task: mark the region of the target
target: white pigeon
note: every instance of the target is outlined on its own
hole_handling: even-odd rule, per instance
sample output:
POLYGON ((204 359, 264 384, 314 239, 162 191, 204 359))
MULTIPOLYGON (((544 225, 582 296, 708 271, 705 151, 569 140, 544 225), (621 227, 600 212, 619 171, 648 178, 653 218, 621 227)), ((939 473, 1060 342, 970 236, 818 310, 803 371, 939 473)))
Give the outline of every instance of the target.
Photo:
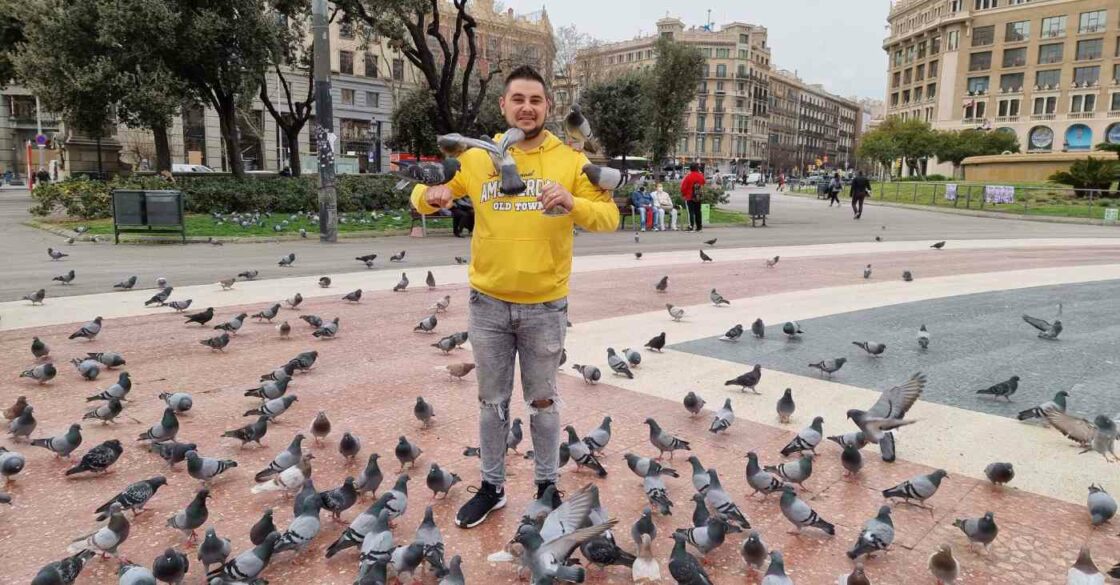
POLYGON ((251 489, 251 493, 258 494, 267 492, 282 491, 290 493, 298 492, 310 475, 310 460, 314 458, 313 454, 305 453, 300 463, 286 469, 265 482, 254 485, 251 489))

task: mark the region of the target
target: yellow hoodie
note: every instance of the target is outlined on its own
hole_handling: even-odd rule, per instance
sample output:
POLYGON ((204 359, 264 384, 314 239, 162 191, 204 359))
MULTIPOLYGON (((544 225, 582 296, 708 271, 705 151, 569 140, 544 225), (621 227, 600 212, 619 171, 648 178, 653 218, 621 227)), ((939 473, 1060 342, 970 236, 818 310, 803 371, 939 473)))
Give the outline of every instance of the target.
MULTIPOLYGON (((513 146, 511 152, 527 188, 523 195, 505 196, 499 191, 500 179, 488 154, 480 149, 471 148, 459 157, 461 169, 448 184, 454 198, 470 196, 475 212, 475 227, 472 238, 469 280, 473 288, 489 296, 512 303, 531 304, 553 301, 567 296, 573 252, 573 224, 594 232, 614 231, 618 226, 619 214, 609 192, 600 189, 589 181, 581 168, 589 162, 584 154, 569 147, 549 132, 544 130, 546 137, 540 147, 527 152, 513 146), (548 179, 566 188, 575 198, 571 214, 557 216, 544 215, 542 205, 535 199, 548 179)), ((418 185, 411 194, 412 205, 423 214, 433 213, 437 209, 425 203, 426 186, 418 185)))

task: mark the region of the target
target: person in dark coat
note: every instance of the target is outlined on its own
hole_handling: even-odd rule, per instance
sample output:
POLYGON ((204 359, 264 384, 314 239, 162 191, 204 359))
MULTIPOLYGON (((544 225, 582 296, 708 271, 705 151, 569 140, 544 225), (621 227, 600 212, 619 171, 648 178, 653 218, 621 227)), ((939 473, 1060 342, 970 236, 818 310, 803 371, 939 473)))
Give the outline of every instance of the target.
POLYGON ((453 233, 455 237, 463 237, 461 232, 465 229, 473 235, 473 231, 475 222, 475 217, 473 207, 468 196, 454 200, 451 208, 451 212, 453 219, 453 233))
POLYGON ((834 202, 837 206, 841 206, 838 196, 842 189, 842 184, 839 173, 835 172, 832 178, 829 182, 828 186, 829 202, 829 206, 832 207, 834 202))
POLYGON ((865 198, 869 196, 871 192, 871 184, 862 171, 859 171, 853 180, 851 186, 852 207, 854 215, 854 219, 861 219, 865 198))

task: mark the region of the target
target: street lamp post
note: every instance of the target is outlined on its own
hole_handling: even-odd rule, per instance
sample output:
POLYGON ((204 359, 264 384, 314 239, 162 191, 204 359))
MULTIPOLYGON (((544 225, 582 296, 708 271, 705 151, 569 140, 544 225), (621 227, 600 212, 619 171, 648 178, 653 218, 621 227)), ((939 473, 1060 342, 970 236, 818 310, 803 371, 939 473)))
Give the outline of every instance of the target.
POLYGON ((331 92, 331 61, 327 0, 312 0, 313 66, 315 93, 316 123, 313 130, 316 134, 318 150, 320 238, 321 242, 337 242, 338 232, 338 223, 335 158, 335 143, 338 139, 333 130, 333 108, 331 92))

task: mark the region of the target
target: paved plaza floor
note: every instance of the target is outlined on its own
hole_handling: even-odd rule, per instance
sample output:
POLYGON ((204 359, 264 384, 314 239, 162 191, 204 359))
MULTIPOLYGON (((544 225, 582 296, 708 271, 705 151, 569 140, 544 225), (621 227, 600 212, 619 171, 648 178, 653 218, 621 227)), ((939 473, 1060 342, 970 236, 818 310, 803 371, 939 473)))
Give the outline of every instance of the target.
MULTIPOLYGON (((643 422, 649 416, 686 441, 705 466, 717 469, 724 486, 769 547, 783 551, 790 576, 799 585, 829 585, 853 567, 845 553, 884 500, 880 490, 939 467, 949 473, 927 510, 900 504, 892 507, 896 538, 891 551, 864 562, 872 584, 934 583, 926 568, 928 555, 947 542, 962 565, 961 584, 1061 584, 1081 545, 1089 546, 1103 571, 1120 561, 1120 523, 1092 528, 1084 501, 1091 482, 1120 496, 1120 465, 1081 450, 1054 430, 1012 416, 1061 389, 1071 390, 1069 413, 1090 418, 1119 411, 1115 388, 1120 238, 1114 229, 950 216, 887 208, 873 210, 914 224, 874 243, 880 224, 854 235, 817 218, 819 205, 765 230, 713 229, 712 263, 698 261, 699 235, 647 234, 635 245, 632 234, 580 235, 571 285, 568 363, 595 363, 605 374, 600 384, 586 385, 566 366, 559 378, 563 422, 585 434, 610 415, 614 434, 602 457, 608 476, 563 467, 560 489, 570 495, 586 484, 597 485, 621 547, 634 551, 629 528, 647 504, 641 480, 626 468, 623 453, 656 456, 643 422), (769 465, 789 460, 778 452, 818 415, 828 436, 856 430, 844 411, 871 406, 881 392, 920 371, 930 378, 925 394, 907 416, 919 421, 899 431, 897 462, 883 463, 873 445, 863 450, 864 469, 854 478, 845 477, 837 444, 823 441, 801 497, 836 528, 835 537, 810 529, 793 536, 775 497, 752 496, 743 474, 748 450, 769 465), (644 350, 633 380, 610 375, 605 349, 638 348, 663 331, 668 343, 662 354, 644 350), (953 520, 993 512, 1001 532, 988 552, 972 552, 953 520), (1049 320, 1061 302, 1066 329, 1057 342, 1041 341, 1019 316, 1023 311, 1049 320), (1016 374, 1023 380, 1010 406, 975 396, 974 391, 1016 374), (768 325, 766 339, 716 340, 735 322, 748 327, 758 317, 768 325), (723 384, 757 363, 764 368, 758 396, 723 384), (992 461, 1012 462, 1017 475, 1008 487, 993 487, 983 476, 992 461), (729 398, 738 417, 727 433, 710 434, 711 414, 729 398), (804 364, 843 355, 851 361, 829 381, 814 374, 804 364), (779 424, 774 404, 791 387, 797 406, 789 424, 779 424), (707 399, 707 411, 692 418, 680 402, 689 390, 707 399), (861 355, 851 340, 881 341, 889 346, 881 358, 861 355), (805 332, 800 342, 786 342, 779 327, 786 320, 799 320, 805 332), (916 330, 924 322, 933 334, 929 351, 917 351, 916 330), (717 309, 707 299, 713 287, 732 303, 717 309), (665 303, 685 308, 682 321, 670 320, 665 303), (928 249, 934 239, 949 239, 945 251, 928 249), (653 290, 662 276, 670 276, 667 293, 653 290), (763 260, 776 255, 782 260, 770 269, 763 260), (914 282, 902 282, 901 271, 913 271, 914 282)), ((54 266, 35 245, 34 260, 16 262, 23 288, 49 270, 88 262, 106 277, 121 271, 118 263, 174 250, 159 272, 176 282, 173 299, 193 299, 192 310, 215 307, 215 324, 242 312, 255 313, 299 291, 306 298, 298 310, 283 308, 272 324, 248 320, 223 353, 198 344, 216 331, 190 324, 170 309, 143 307, 152 290, 113 293, 93 286, 33 307, 24 301, 0 302, 0 408, 25 395, 38 421, 34 438, 62 433, 93 404, 85 401, 126 369, 135 383, 122 417, 108 426, 86 419, 79 454, 107 439, 121 439, 124 454, 108 474, 65 477, 68 464, 44 449, 0 438, 0 445, 26 455, 27 467, 5 487, 14 504, 0 507, 0 583, 28 583, 41 565, 64 557, 71 541, 95 530, 94 509, 132 482, 161 473, 169 480, 137 518, 120 553, 144 565, 169 546, 189 552, 193 563, 185 583, 204 582, 191 545, 165 521, 189 502, 200 485, 179 463, 173 470, 134 439, 161 416, 160 392, 190 392, 195 406, 180 417, 179 441, 194 442, 204 456, 236 459, 238 466, 212 482, 208 524, 232 541, 234 555, 249 548, 249 529, 269 507, 282 531, 292 520, 292 500, 277 493, 251 494, 254 476, 323 410, 334 424, 323 445, 308 440, 316 489, 331 489, 360 472, 369 454, 379 453, 387 490, 399 472, 393 449, 402 435, 424 450, 410 476, 408 507, 393 531, 396 544, 410 542, 428 504, 442 530, 448 557, 460 554, 468 583, 517 581, 515 566, 486 560, 509 541, 532 494, 532 462, 512 453, 507 457, 510 504, 476 530, 457 530, 451 520, 477 481, 478 460, 462 453, 478 443, 475 375, 450 381, 445 366, 471 360, 470 345, 445 355, 430 344, 467 326, 467 268, 448 263, 467 243, 435 238, 406 245, 426 253, 400 267, 353 271, 351 242, 334 247, 301 246, 324 263, 307 270, 270 270, 266 278, 222 291, 213 282, 256 248, 74 246, 77 258, 54 266), (267 372, 308 349, 320 352, 316 366, 296 376, 287 391, 300 399, 269 428, 262 447, 241 448, 221 432, 244 425, 257 401, 244 395, 267 372), (92 382, 80 380, 69 359, 100 351, 120 351, 128 363, 92 382), (35 363, 29 350, 33 335, 47 342, 60 374, 42 387, 18 375, 35 363), (433 500, 424 479, 432 462, 463 477, 447 497, 433 500), (412 331, 432 303, 448 294, 452 302, 432 335, 412 331), (342 322, 337 339, 319 341, 299 316, 312 314, 342 322), (104 330, 93 342, 66 339, 83 321, 104 316, 104 330), (338 454, 339 437, 348 430, 362 439, 356 464, 338 454), (435 406, 435 424, 425 429, 411 414, 417 395, 435 406), (403 270, 413 283, 404 294, 389 292, 403 270), (365 293, 357 305, 340 297, 359 286, 365 293), (291 323, 291 339, 280 339, 273 324, 291 323), (198 254, 197 267, 179 274, 189 252, 198 254), (438 282, 431 291, 421 283, 430 269, 438 282), (330 289, 316 285, 321 274, 333 276, 330 289)), ((322 531, 305 552, 276 554, 263 576, 273 583, 341 585, 354 582, 359 560, 355 549, 325 560, 323 551, 372 500, 366 496, 334 523, 324 512, 322 531)), ((687 452, 671 461, 682 477, 666 479, 674 514, 657 518, 653 550, 666 583, 672 530, 689 526, 694 507, 687 452)), ((733 534, 704 560, 715 583, 760 583, 762 575, 747 570, 737 550, 745 535, 733 534)), ((116 562, 95 559, 75 582, 81 585, 117 583, 116 562)), ((588 569, 587 583, 630 583, 628 568, 588 569)), ((523 404, 515 400, 513 415, 529 420, 523 404)), ((386 252, 405 245, 376 242, 386 252)))

